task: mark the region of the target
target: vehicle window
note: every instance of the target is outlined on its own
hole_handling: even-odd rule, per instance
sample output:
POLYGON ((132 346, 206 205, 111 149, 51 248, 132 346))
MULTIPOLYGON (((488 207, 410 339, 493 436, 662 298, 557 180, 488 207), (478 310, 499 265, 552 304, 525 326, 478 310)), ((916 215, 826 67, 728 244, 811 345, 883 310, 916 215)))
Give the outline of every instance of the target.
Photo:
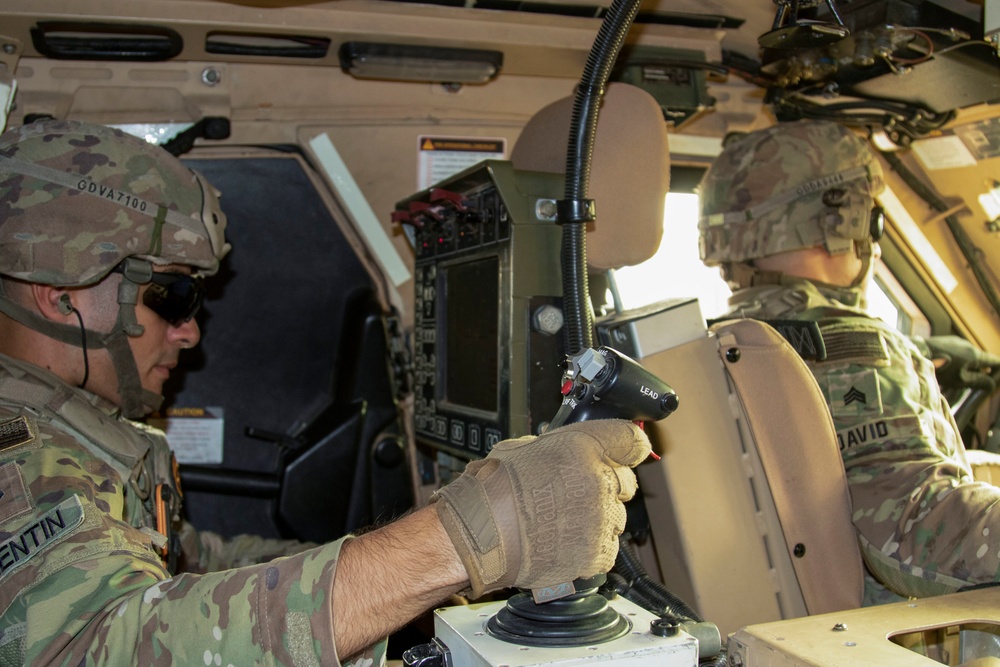
MULTIPOLYGON (((278 480, 288 452, 310 450, 318 439, 328 449, 326 488, 337 496, 323 501, 324 519, 309 526, 329 532, 321 538, 306 535, 285 519, 275 516, 273 492, 251 494, 242 487, 237 495, 219 492, 215 482, 202 489, 186 481, 185 490, 199 499, 188 508, 189 518, 201 528, 227 535, 246 533, 320 541, 333 538, 361 526, 346 526, 353 496, 365 497, 365 487, 353 484, 358 447, 350 426, 326 434, 340 424, 353 424, 355 364, 364 358, 356 349, 371 280, 309 177, 305 163, 289 152, 263 149, 248 156, 185 160, 223 192, 220 203, 228 218, 226 234, 234 249, 208 284, 204 312, 199 314, 203 337, 198 347, 181 356, 184 372, 173 375, 165 389, 166 405, 179 409, 211 407, 224 418, 222 468, 243 479, 278 480), (329 419, 318 408, 329 403, 339 411, 329 419), (353 434, 338 443, 340 432, 353 434)), ((372 401, 367 402, 365 420, 370 419, 372 401)))
POLYGON ((869 309, 873 314, 907 335, 931 336, 930 322, 904 288, 884 263, 879 263, 876 268, 875 279, 870 286, 867 295, 869 309))
POLYGON ((904 324, 906 319, 905 313, 896 306, 887 289, 882 286, 878 278, 870 284, 867 294, 868 309, 870 313, 889 324, 902 330, 904 329, 900 326, 902 318, 904 324))
POLYGON ((718 268, 706 267, 700 260, 698 248, 698 196, 692 193, 672 192, 666 196, 663 239, 656 254, 642 264, 617 270, 615 276, 622 308, 629 309, 672 298, 698 297, 703 316, 711 318, 724 314, 731 291, 723 280, 718 268))

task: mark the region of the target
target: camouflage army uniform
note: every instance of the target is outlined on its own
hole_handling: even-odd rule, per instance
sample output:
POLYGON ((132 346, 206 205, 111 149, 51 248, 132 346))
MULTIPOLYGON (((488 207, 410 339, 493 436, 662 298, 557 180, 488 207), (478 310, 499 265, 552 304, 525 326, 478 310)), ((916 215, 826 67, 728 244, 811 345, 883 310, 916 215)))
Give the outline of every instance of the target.
MULTIPOLYGON (((329 594, 342 541, 262 564, 209 574, 170 574, 156 546, 166 541, 156 530, 155 489, 162 484, 177 498, 170 453, 161 432, 116 417, 116 407, 93 395, 70 387, 41 369, 0 356, 0 419, 4 424, 0 448, 0 601, 0 664, 118 665, 229 664, 321 665, 336 664, 329 594)), ((244 542, 243 546, 258 557, 289 550, 288 544, 278 540, 244 542)), ((381 645, 354 658, 350 665, 381 664, 385 647, 381 645)), ((197 570, 207 562, 225 566, 218 553, 184 553, 197 570)), ((181 525, 178 501, 169 508, 171 528, 193 536, 189 526, 181 525)))
MULTIPOLYGON (((12 300, 0 288, 0 312, 55 340, 89 349, 105 348, 114 364, 122 406, 116 406, 33 365, 0 354, 0 665, 322 665, 338 664, 333 635, 331 596, 341 542, 313 548, 246 537, 226 546, 218 536, 197 533, 180 519, 181 500, 171 454, 162 433, 132 421, 163 398, 142 388, 128 338, 143 334, 134 313, 141 284, 151 283, 152 265, 181 264, 211 276, 228 248, 223 236, 225 218, 210 185, 161 149, 111 128, 60 121, 41 121, 0 135, 0 275, 36 284, 68 286, 95 285, 117 266, 125 268, 118 286, 118 319, 110 333, 84 329, 46 319, 12 300)), ((350 664, 367 667, 384 661, 383 643, 354 657, 350 664)))
MULTIPOLYGON (((162 484, 177 498, 170 453, 161 432, 116 417, 116 407, 91 394, 71 387, 43 370, 0 355, 0 492, 0 665, 253 665, 336 665, 330 598, 341 541, 258 565, 207 574, 170 574, 156 546, 166 541, 156 530, 155 489, 162 484)), ((277 540, 244 542, 243 546, 259 557, 288 549, 288 544, 277 540)), ((365 667, 385 661, 383 643, 347 663, 365 667)), ((224 566, 218 553, 184 553, 196 570, 208 562, 224 566)), ((195 533, 180 521, 178 501, 169 508, 171 529, 186 533, 189 546, 195 533)))
MULTIPOLYGON (((778 285, 755 286, 737 291, 730 301, 733 315, 763 319, 792 319, 819 323, 829 356, 823 361, 807 361, 830 407, 846 471, 853 507, 853 519, 868 569, 888 590, 900 595, 919 597, 953 592, 965 586, 1000 580, 1000 548, 992 531, 1000 531, 1000 515, 992 514, 1000 499, 1000 488, 974 481, 957 428, 939 388, 933 366, 905 336, 863 311, 861 289, 826 286, 785 276, 778 285)), ((866 583, 865 603, 874 603, 896 599, 869 577, 866 583)))

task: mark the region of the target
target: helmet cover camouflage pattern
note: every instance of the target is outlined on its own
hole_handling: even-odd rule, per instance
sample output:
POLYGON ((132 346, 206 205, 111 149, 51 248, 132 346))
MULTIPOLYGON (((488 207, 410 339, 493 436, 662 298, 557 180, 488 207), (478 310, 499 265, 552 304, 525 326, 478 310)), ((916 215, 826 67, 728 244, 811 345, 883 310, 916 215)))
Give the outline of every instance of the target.
POLYGON ((702 214, 699 224, 701 257, 708 266, 745 261, 789 251, 824 245, 831 254, 849 251, 855 242, 870 238, 870 221, 875 196, 883 187, 882 170, 874 154, 865 141, 846 128, 830 121, 798 121, 778 125, 748 134, 728 144, 707 172, 700 185, 702 214))
POLYGON ((45 120, 12 129, 0 136, 0 274, 35 283, 63 286, 95 284, 126 257, 137 256, 158 264, 178 264, 190 266, 208 275, 215 273, 229 247, 224 240, 225 216, 218 207, 217 193, 204 179, 161 148, 113 128, 70 121, 45 120))

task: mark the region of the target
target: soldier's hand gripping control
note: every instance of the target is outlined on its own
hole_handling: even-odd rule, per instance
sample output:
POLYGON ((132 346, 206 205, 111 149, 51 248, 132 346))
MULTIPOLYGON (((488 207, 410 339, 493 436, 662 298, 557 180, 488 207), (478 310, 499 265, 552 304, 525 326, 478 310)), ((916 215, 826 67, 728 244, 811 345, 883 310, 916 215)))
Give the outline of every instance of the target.
POLYGON ((626 513, 623 502, 632 498, 637 488, 633 468, 650 454, 650 444, 644 432, 631 422, 620 420, 599 420, 572 424, 535 437, 531 436, 500 442, 484 460, 471 462, 459 478, 433 495, 440 518, 470 577, 472 598, 506 587, 540 588, 609 571, 616 560, 619 536, 625 528, 626 513))
POLYGON ((997 390, 997 383, 991 376, 992 372, 1000 368, 1000 357, 981 350, 963 338, 951 335, 941 335, 916 340, 918 347, 925 348, 921 350, 929 359, 945 361, 936 370, 936 375, 942 387, 949 388, 967 387, 971 389, 984 389, 991 393, 997 390))

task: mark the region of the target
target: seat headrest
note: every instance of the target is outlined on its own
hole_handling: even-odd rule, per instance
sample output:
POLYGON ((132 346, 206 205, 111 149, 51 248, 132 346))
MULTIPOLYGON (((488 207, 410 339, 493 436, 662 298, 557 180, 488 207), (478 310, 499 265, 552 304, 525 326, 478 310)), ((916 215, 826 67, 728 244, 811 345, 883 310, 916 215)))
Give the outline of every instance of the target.
MULTIPOLYGON (((661 107, 649 93, 628 84, 613 82, 608 85, 598 117, 588 195, 596 203, 596 221, 587 226, 587 264, 593 269, 603 270, 638 264, 650 258, 659 246, 663 231, 664 198, 669 190, 670 166, 667 133, 661 107)), ((570 124, 574 101, 572 95, 546 106, 529 120, 511 151, 511 162, 515 168, 553 173, 565 173, 570 124)))

